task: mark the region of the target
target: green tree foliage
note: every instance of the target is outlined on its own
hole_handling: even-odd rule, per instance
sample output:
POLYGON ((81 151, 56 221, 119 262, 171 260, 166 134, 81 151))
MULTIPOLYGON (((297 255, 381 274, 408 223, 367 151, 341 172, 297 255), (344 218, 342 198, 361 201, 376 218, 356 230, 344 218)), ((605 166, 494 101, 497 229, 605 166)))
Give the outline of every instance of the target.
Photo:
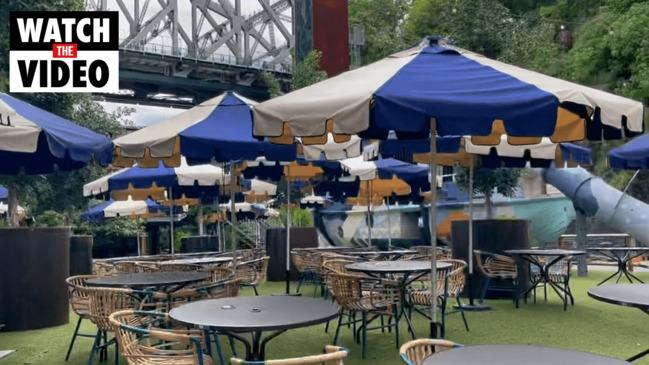
POLYGON ((364 30, 366 46, 363 51, 363 63, 370 63, 380 59, 392 53, 402 50, 405 46, 402 26, 411 4, 413 0, 349 0, 349 22, 351 26, 359 26, 364 30))
POLYGON ((498 0, 416 0, 411 8, 404 26, 406 39, 411 43, 430 35, 440 35, 451 39, 457 46, 498 59, 518 65, 549 73, 555 73, 559 67, 558 63, 560 50, 554 39, 556 32, 554 25, 546 23, 535 23, 515 14, 498 0))
MULTIPOLYGON (((485 203, 487 210, 487 217, 491 219, 493 215, 492 196, 494 191, 508 197, 515 195, 518 179, 521 173, 521 169, 503 168, 494 169, 478 168, 474 170, 473 189, 473 193, 477 195, 480 194, 485 197, 485 203)), ((468 192, 469 186, 469 172, 468 168, 461 168, 457 176, 458 185, 468 192)))
POLYGON ((327 78, 326 72, 320 69, 321 51, 313 50, 300 62, 294 66, 292 76, 292 88, 295 90, 305 87, 323 80, 327 78))

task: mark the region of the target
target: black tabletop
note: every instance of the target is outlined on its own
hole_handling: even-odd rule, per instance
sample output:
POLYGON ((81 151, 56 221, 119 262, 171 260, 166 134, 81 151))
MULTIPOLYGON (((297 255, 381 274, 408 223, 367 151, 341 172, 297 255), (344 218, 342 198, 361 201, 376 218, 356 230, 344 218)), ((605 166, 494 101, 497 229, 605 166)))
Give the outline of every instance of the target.
POLYGON ((545 256, 572 256, 583 255, 587 252, 580 250, 576 250, 554 249, 513 249, 511 250, 505 250, 504 252, 511 255, 522 255, 545 256))
POLYGON ((167 264, 194 264, 199 265, 206 264, 223 263, 232 261, 234 257, 228 256, 220 256, 218 257, 206 257, 192 258, 176 259, 172 260, 162 261, 162 263, 167 264))
POLYGON ((649 247, 590 247, 585 249, 588 251, 595 251, 599 252, 603 251, 618 252, 625 252, 630 251, 632 252, 649 251, 649 247))
POLYGON ((604 285, 589 289, 587 294, 594 299, 613 304, 634 307, 644 309, 649 308, 649 284, 618 284, 614 285, 604 285))
POLYGON ((340 307, 332 301, 316 298, 289 296, 257 296, 253 297, 236 297, 192 302, 178 307, 170 311, 170 317, 177 321, 202 327, 233 332, 249 332, 283 330, 308 326, 329 321, 338 316, 340 307))
POLYGON ((122 274, 111 276, 106 276, 87 280, 87 286, 112 287, 126 287, 130 288, 151 287, 155 287, 171 285, 177 285, 195 282, 207 279, 210 273, 204 272, 152 272, 150 273, 138 273, 122 274))
MULTIPOLYGON (((396 260, 392 261, 373 261, 349 264, 345 266, 348 270, 353 271, 371 273, 398 273, 421 272, 431 270, 431 262, 424 260, 396 260)), ((451 267, 451 263, 441 262, 437 262, 437 269, 443 270, 451 267)))
POLYGON ((625 361, 584 352, 537 346, 515 345, 480 345, 478 346, 469 346, 448 350, 431 356, 424 361, 423 365, 464 365, 471 364, 494 365, 615 365, 632 364, 625 361))

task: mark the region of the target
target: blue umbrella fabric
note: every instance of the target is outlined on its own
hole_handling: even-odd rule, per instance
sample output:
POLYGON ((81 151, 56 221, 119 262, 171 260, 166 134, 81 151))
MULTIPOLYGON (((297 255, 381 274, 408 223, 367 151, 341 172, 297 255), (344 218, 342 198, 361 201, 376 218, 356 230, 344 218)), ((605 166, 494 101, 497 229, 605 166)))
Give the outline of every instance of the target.
POLYGON ((613 168, 626 169, 631 169, 635 170, 640 169, 645 169, 649 168, 649 134, 637 137, 623 145, 612 149, 608 154, 609 166, 613 168))
POLYGON ((254 131, 256 136, 277 137, 277 143, 293 143, 293 137, 302 137, 302 144, 321 143, 323 134, 332 133, 338 138, 358 134, 362 137, 385 139, 392 130, 402 139, 429 138, 433 117, 437 134, 442 136, 457 135, 484 136, 507 134, 513 144, 531 144, 530 140, 549 136, 555 143, 591 139, 615 139, 625 136, 629 137, 643 132, 643 105, 639 102, 507 64, 446 44, 438 38, 432 37, 417 47, 392 55, 367 66, 359 68, 259 104, 254 109, 254 131))
POLYGON ((144 195, 147 190, 151 190, 151 198, 156 190, 166 190, 166 198, 179 199, 183 197, 199 199, 205 202, 209 202, 219 194, 218 186, 230 179, 225 175, 222 168, 211 165, 201 165, 189 166, 183 162, 178 168, 167 168, 160 161, 157 168, 144 168, 137 166, 120 170, 84 185, 84 196, 93 196, 108 194, 117 199, 119 197, 114 193, 128 191, 141 191, 144 195))
POLYGON ((4 200, 8 198, 9 197, 9 193, 7 188, 1 185, 0 186, 0 200, 4 200))
POLYGON ((162 215, 168 208, 161 205, 150 199, 142 201, 135 201, 131 200, 123 201, 119 201, 109 200, 96 205, 83 212, 80 216, 82 220, 93 222, 103 222, 106 218, 127 217, 134 217, 154 215, 158 213, 162 215))
POLYGON ((115 162, 118 166, 131 167, 134 161, 143 167, 156 167, 161 160, 167 167, 178 167, 181 161, 180 156, 185 156, 190 164, 208 163, 213 161, 224 162, 243 160, 254 160, 258 157, 264 157, 269 160, 292 161, 296 156, 296 147, 271 144, 263 139, 253 137, 252 107, 258 103, 231 92, 226 92, 167 120, 139 130, 114 140, 116 157, 115 162))
POLYGON ((0 93, 0 162, 0 174, 15 174, 21 172, 28 174, 42 174, 57 171, 68 171, 81 168, 94 160, 97 164, 106 165, 111 162, 113 145, 109 138, 82 127, 64 118, 36 107, 7 94, 0 93))

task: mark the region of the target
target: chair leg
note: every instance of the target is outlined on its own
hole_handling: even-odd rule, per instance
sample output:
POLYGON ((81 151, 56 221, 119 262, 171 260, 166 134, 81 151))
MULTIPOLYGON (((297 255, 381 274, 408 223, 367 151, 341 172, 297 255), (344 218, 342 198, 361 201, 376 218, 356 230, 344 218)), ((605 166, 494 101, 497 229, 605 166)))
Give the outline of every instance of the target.
POLYGON ((342 309, 339 315, 336 327, 335 334, 333 340, 333 345, 336 345, 337 343, 338 338, 344 312, 342 309))
POLYGON ((398 349, 400 346, 400 333, 399 308, 395 307, 393 316, 394 320, 395 335, 396 345, 398 349))
MULTIPOLYGON (((213 333, 214 342, 215 344, 216 354, 218 357, 220 365, 226 365, 225 363, 225 359, 223 354, 222 347, 220 341, 219 336, 217 333, 213 333)), ((208 342, 210 342, 209 340, 208 338, 208 342)))
POLYGON ((256 296, 259 296, 258 290, 256 285, 252 285, 252 287, 256 296))
POLYGON ((87 363, 87 365, 92 365, 94 355, 97 350, 97 346, 98 347, 102 337, 102 330, 98 329, 91 349, 87 363))
POLYGON ((458 304, 458 309, 460 313, 463 320, 466 331, 469 332, 469 328, 467 318, 466 320, 465 312, 462 306, 459 296, 456 296, 457 306, 458 304))
POLYGON ((119 365, 119 344, 116 342, 115 341, 114 348, 114 354, 115 358, 114 361, 115 365, 119 365))
POLYGON ((68 361, 75 342, 76 338, 78 334, 81 323, 83 319, 83 317, 79 317, 72 337, 66 354, 65 359, 66 363, 68 361))
POLYGON ((238 357, 236 348, 235 344, 234 339, 232 336, 229 335, 227 336, 231 352, 234 357, 238 357))
POLYGON ((362 312, 362 327, 363 325, 362 332, 362 341, 361 339, 362 345, 362 357, 364 360, 367 356, 367 312, 362 312))
POLYGON ((380 316, 381 328, 381 332, 384 333, 385 333, 385 331, 384 316, 382 315, 380 316))
POLYGON ((297 285, 296 292, 297 293, 299 294, 300 293, 300 289, 304 281, 304 274, 301 274, 297 285))
POLYGON ((481 293, 479 302, 482 303, 484 302, 490 281, 491 279, 488 277, 487 277, 483 285, 483 287, 481 293))

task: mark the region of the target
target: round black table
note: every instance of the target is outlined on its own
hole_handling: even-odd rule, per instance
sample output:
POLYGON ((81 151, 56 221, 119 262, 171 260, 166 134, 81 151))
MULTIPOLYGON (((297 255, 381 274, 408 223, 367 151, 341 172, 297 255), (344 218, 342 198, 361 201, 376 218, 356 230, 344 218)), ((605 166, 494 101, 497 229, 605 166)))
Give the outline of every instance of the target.
POLYGON ((549 285, 562 300, 564 310, 567 310, 569 300, 574 306, 574 297, 571 292, 569 281, 562 283, 554 281, 551 274, 551 267, 568 257, 585 255, 587 251, 576 250, 554 249, 513 249, 504 251, 506 253, 527 262, 531 265, 537 268, 539 273, 534 277, 530 276, 531 286, 521 295, 526 298, 530 291, 535 290, 539 284, 549 285))
MULTIPOLYGON (((588 294, 591 298, 611 304, 636 308, 639 309, 646 314, 649 314, 649 284, 617 284, 615 285, 604 285, 589 289, 588 294)), ((627 361, 634 361, 649 354, 649 349, 627 359, 627 361)))
POLYGON ((601 281, 598 285, 601 285, 606 282, 617 276, 616 285, 620 280, 624 275, 631 284, 634 280, 640 283, 645 283, 628 270, 631 263, 632 266, 632 260, 642 255, 649 253, 649 247, 593 247, 587 248, 587 252, 596 253, 617 263, 617 271, 608 277, 601 281))
POLYGON ((194 325, 204 330, 215 330, 233 337, 245 344, 247 360, 263 360, 265 356, 265 347, 268 342, 280 334, 290 329, 305 327, 326 322, 337 317, 340 309, 335 303, 322 299, 292 296, 256 296, 254 297, 238 297, 199 301, 186 304, 171 310, 169 314, 171 318, 182 323, 194 325), (251 333, 251 340, 241 335, 243 333, 251 333), (272 332, 272 333, 262 339, 263 332, 272 332))
MULTIPOLYGON (((397 323, 402 317, 406 319, 409 332, 414 340, 416 337, 410 316, 409 305, 407 298, 407 290, 409 285, 413 282, 430 273, 431 269, 431 262, 423 260, 394 260, 392 261, 372 261, 349 264, 344 267, 350 271, 361 272, 373 277, 383 277, 393 274, 398 274, 400 279, 399 284, 401 295, 401 309, 397 319, 397 323)), ((437 262, 437 270, 449 270, 452 266, 450 263, 442 262, 437 262)), ((440 328, 443 336, 445 328, 440 328)), ((413 307, 418 313, 418 309, 413 307)), ((427 314, 419 312, 424 315, 427 314)))
POLYGON ((174 291, 183 287, 188 284, 205 280, 209 278, 210 274, 206 272, 198 272, 168 272, 134 273, 128 273, 111 276, 106 276, 87 280, 87 286, 108 287, 143 288, 155 287, 167 292, 174 291))
POLYGON ((435 354, 424 360, 423 365, 462 365, 473 364, 496 365, 615 365, 627 365, 631 363, 625 361, 585 352, 538 346, 516 345, 476 345, 457 348, 435 354))

